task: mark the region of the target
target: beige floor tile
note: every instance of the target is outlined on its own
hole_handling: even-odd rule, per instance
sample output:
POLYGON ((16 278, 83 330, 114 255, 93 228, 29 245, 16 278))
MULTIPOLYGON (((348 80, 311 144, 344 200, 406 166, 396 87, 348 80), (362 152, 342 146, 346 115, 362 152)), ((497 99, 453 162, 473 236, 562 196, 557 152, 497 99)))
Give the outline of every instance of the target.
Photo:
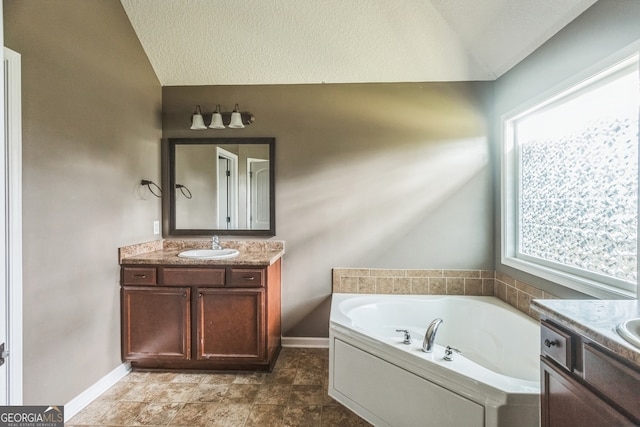
POLYGON ((242 374, 237 374, 233 382, 235 384, 261 384, 264 382, 266 374, 264 373, 246 373, 242 374))
POLYGON ((249 415, 245 425, 247 427, 254 427, 277 426, 282 425, 285 410, 287 406, 281 405, 269 405, 257 404, 254 405, 249 415))
POLYGON ((153 402, 151 403, 146 403, 140 407, 140 410, 132 425, 157 426, 168 425, 177 414, 179 410, 183 407, 183 403, 174 403, 168 402, 164 403, 160 402, 153 402))
POLYGON ((321 425, 322 405, 299 405, 297 406, 289 406, 285 412, 285 416, 283 422, 283 427, 317 427, 321 425))
POLYGON ((203 379, 202 383, 209 384, 231 384, 235 381, 236 375, 235 373, 228 373, 230 374, 222 373, 217 373, 213 374, 206 374, 203 379))
POLYGON ((189 400, 190 402, 201 403, 214 403, 221 402, 229 387, 229 384, 216 384, 200 383, 194 391, 189 400))
POLYGON ((272 373, 267 377, 265 379, 265 383, 272 384, 293 384, 296 377, 297 369, 293 368, 284 368, 282 369, 274 369, 272 373))
POLYGON ((180 410, 171 422, 171 426, 180 426, 195 427, 206 426, 213 423, 218 405, 217 403, 186 403, 180 410))
POLYGON ((343 406, 339 405, 328 405, 322 407, 321 426, 324 427, 342 427, 347 426, 351 427, 362 426, 368 426, 368 423, 360 418, 355 414, 343 406))
POLYGON ((327 393, 328 375, 328 349, 283 348, 272 373, 132 372, 111 388, 69 421, 68 426, 133 426, 140 425, 162 427, 170 425, 196 427, 205 426, 209 427, 226 426, 238 427, 257 426, 271 427, 286 426, 359 426, 368 424, 330 398, 327 393))
POLYGON ((184 403, 190 401, 191 396, 193 395, 199 384, 195 383, 156 383, 156 385, 147 397, 145 395, 145 401, 162 402, 180 402, 184 403))
POLYGON ((118 382, 113 386, 109 388, 106 392, 101 395, 101 400, 110 401, 119 401, 134 400, 133 397, 140 395, 142 391, 146 386, 146 383, 140 382, 118 382))
POLYGON ((296 373, 293 384, 296 385, 323 385, 325 378, 325 372, 323 368, 309 367, 311 368, 299 368, 296 373))
POLYGON ((142 402, 116 402, 113 407, 97 420, 96 425, 114 425, 133 426, 137 417, 146 403, 142 402))
POLYGON ((214 419, 210 426, 215 427, 230 427, 243 426, 247 419, 251 411, 252 405, 248 404, 230 404, 226 405, 219 405, 214 414, 214 419))
POLYGON ((206 375, 207 374, 193 373, 178 373, 170 382, 177 383, 198 383, 202 382, 206 375))
POLYGON ((292 388, 289 401, 289 405, 293 406, 296 405, 321 405, 323 400, 324 394, 322 386, 318 385, 293 385, 292 388))
POLYGON ((74 425, 91 425, 96 424, 98 420, 108 412, 117 403, 115 402, 103 400, 96 400, 83 409, 83 410, 71 419, 69 420, 69 424, 74 425))
POLYGON ((174 372, 154 372, 152 373, 153 381, 158 382, 170 382, 179 374, 174 372))
POLYGON ((319 370, 323 370, 325 367, 325 363, 329 359, 324 358, 320 355, 314 354, 302 354, 299 359, 299 364, 298 369, 302 369, 304 370, 308 369, 319 370))
POLYGON ((152 373, 148 372, 140 372, 135 371, 131 372, 123 378, 120 382, 143 382, 148 381, 149 375, 152 373))
POLYGON ((260 385, 254 384, 231 384, 228 389, 222 401, 225 404, 254 404, 260 385))
POLYGON ((301 353, 297 351, 286 351, 292 349, 282 349, 275 364, 274 369, 278 369, 291 368, 295 369, 298 368, 301 353))
POLYGON ((287 384, 262 384, 259 389, 254 403, 259 404, 286 405, 289 401, 291 390, 291 386, 287 384))

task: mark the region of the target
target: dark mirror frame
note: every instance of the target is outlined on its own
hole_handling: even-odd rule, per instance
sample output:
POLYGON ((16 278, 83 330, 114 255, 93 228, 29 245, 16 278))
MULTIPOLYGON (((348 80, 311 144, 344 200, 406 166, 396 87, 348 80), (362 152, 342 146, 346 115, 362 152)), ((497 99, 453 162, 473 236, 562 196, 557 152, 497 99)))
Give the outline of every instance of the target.
POLYGON ((275 138, 257 137, 255 138, 171 138, 163 140, 163 165, 162 169, 164 194, 168 194, 169 197, 163 197, 162 203, 163 217, 163 226, 165 236, 171 237, 180 236, 206 236, 219 235, 252 236, 275 236, 275 224, 276 220, 275 211, 275 138), (260 230, 246 229, 177 229, 176 224, 175 157, 177 145, 193 145, 196 144, 222 145, 227 144, 269 144, 269 186, 269 196, 270 204, 269 208, 270 222, 269 229, 260 230))

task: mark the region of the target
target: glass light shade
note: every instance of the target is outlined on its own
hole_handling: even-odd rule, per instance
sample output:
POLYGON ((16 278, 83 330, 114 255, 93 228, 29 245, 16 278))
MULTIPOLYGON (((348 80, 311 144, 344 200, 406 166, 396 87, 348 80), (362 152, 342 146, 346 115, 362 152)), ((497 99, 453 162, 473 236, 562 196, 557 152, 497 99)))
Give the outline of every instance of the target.
POLYGON ((220 105, 217 105, 216 110, 212 115, 212 119, 209 128, 216 129, 224 129, 225 127, 223 123, 222 116, 220 112, 220 105))
POLYGON ((192 130, 203 130, 207 128, 204 122, 204 121, 203 117, 201 113, 200 106, 198 105, 192 117, 192 124, 190 128, 192 130))
POLYGON ((237 105, 236 103, 234 111, 232 112, 230 121, 229 126, 231 128, 243 128, 245 127, 242 121, 241 113, 239 111, 238 103, 237 105))

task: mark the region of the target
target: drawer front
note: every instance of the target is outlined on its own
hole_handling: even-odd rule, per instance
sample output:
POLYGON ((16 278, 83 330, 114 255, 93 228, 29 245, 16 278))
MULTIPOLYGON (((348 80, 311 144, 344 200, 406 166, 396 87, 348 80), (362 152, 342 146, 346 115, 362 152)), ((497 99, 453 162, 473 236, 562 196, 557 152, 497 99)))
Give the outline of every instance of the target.
POLYGON ((541 353, 542 355, 552 359, 568 370, 572 372, 574 368, 573 345, 573 340, 572 335, 556 326, 546 321, 541 321, 541 353))
POLYGON ((157 281, 156 268, 154 267, 122 267, 122 285, 156 285, 157 281))
POLYGON ((222 287, 225 283, 225 270, 220 268, 213 269, 209 268, 196 268, 191 267, 187 268, 164 268, 162 271, 162 277, 161 284, 167 286, 187 286, 192 285, 201 286, 222 287))
POLYGON ((263 269, 249 269, 231 268, 230 271, 229 278, 227 286, 236 287, 264 287, 265 273, 263 269))
POLYGON ((587 343, 583 345, 584 371, 584 379, 596 389, 604 395, 612 399, 614 403, 633 416, 635 421, 640 421, 640 406, 638 403, 638 394, 640 391, 640 372, 620 362, 607 354, 594 345, 587 343))

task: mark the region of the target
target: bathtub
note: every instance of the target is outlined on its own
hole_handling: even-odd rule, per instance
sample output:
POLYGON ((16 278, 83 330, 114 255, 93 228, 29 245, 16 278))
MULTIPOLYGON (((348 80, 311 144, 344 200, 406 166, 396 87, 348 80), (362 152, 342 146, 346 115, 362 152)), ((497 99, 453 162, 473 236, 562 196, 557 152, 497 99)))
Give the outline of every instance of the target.
POLYGON ((506 426, 531 427, 539 425, 540 372, 539 367, 539 324, 496 297, 454 296, 428 296, 333 294, 330 319, 329 395, 375 426, 501 427, 506 426), (422 343, 428 325, 435 317, 444 319, 437 332, 433 354, 422 352, 422 343), (443 357, 447 346, 459 349, 461 354, 454 353, 454 361, 445 361, 443 357), (403 344, 404 334, 395 329, 409 330, 412 344, 403 344))

